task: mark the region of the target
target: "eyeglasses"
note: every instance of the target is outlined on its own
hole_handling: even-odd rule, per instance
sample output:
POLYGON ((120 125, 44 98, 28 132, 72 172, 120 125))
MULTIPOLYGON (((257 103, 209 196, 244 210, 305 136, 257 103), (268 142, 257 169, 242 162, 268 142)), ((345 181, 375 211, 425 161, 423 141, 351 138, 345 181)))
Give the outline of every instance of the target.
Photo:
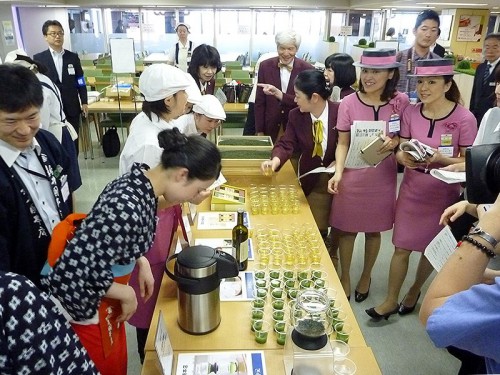
POLYGON ((52 32, 45 34, 48 35, 54 38, 56 37, 60 37, 64 36, 64 32, 52 32))

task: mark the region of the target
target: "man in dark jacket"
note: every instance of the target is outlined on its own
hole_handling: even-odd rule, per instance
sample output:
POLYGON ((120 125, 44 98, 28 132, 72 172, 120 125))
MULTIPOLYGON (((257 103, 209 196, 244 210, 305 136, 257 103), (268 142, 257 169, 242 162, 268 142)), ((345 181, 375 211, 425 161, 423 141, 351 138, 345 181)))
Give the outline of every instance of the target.
MULTIPOLYGON (((83 71, 80 60, 77 54, 63 48, 64 38, 64 31, 60 22, 56 20, 48 20, 43 25, 42 32, 49 46, 47 50, 34 55, 34 60, 41 62, 49 71, 45 74, 57 85, 60 90, 67 121, 71 123, 79 134, 80 120, 81 113, 86 116, 88 108, 87 104, 88 102, 86 85, 83 71)), ((76 141, 77 153, 78 151, 78 141, 76 141)))
POLYGON ((484 62, 479 65, 476 70, 469 109, 475 116, 477 120, 477 125, 479 126, 484 115, 488 110, 496 105, 495 86, 496 88, 495 75, 498 70, 500 70, 500 33, 493 33, 486 36, 484 44, 484 62))
POLYGON ((71 160, 55 137, 47 131, 40 129, 40 108, 43 102, 42 87, 37 77, 28 69, 19 65, 5 64, 0 66, 0 255, 0 271, 13 272, 23 275, 40 287, 40 272, 47 258, 48 246, 53 228, 58 223, 72 211, 72 192, 76 190, 80 184, 69 171, 71 160))

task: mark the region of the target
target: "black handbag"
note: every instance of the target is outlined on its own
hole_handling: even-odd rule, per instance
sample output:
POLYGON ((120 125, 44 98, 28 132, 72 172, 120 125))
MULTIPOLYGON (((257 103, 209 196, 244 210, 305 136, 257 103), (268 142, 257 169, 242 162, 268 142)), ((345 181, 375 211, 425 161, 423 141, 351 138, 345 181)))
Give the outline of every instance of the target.
POLYGON ((238 88, 239 87, 228 84, 224 84, 222 88, 222 90, 224 93, 226 97, 228 103, 236 103, 237 101, 237 90, 238 88))
POLYGON ((106 131, 102 137, 102 146, 105 157, 113 157, 118 155, 120 151, 120 141, 118 133, 116 127, 111 127, 106 131))
POLYGON ((237 93, 238 95, 238 102, 241 103, 247 103, 253 89, 253 84, 244 84, 242 83, 238 85, 237 93))

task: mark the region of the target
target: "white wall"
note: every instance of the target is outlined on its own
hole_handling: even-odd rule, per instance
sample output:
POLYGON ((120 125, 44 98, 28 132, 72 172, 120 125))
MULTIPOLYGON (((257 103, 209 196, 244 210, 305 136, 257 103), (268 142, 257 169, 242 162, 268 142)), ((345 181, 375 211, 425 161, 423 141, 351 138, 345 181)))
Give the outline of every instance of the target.
POLYGON ((63 26, 65 34, 64 48, 70 50, 71 50, 71 40, 69 32, 68 16, 67 9, 63 8, 42 8, 20 7, 18 8, 19 16, 19 26, 25 50, 29 56, 31 56, 48 48, 48 46, 42 34, 42 25, 47 20, 58 20, 63 26))
POLYGON ((15 25, 12 13, 12 9, 11 5, 5 4, 0 4, 0 40, 1 38, 0 47, 0 57, 2 61, 3 61, 7 53, 18 48, 17 43, 17 36, 15 30, 15 25), (14 44, 10 45, 7 45, 4 36, 4 30, 2 22, 4 21, 11 22, 14 29, 14 44))

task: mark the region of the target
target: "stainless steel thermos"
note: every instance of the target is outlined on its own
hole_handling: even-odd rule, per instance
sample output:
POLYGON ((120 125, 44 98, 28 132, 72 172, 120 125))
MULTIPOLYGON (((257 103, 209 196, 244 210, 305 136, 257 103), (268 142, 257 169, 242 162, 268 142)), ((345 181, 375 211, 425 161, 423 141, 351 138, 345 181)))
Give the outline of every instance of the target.
POLYGON ((178 323, 181 329, 190 334, 203 334, 213 331, 219 326, 221 319, 219 289, 221 278, 234 277, 238 275, 238 262, 230 255, 221 250, 217 250, 207 246, 200 246, 189 247, 168 258, 167 265, 171 260, 176 259, 173 275, 166 267, 166 272, 170 278, 176 281, 178 286, 178 323))

